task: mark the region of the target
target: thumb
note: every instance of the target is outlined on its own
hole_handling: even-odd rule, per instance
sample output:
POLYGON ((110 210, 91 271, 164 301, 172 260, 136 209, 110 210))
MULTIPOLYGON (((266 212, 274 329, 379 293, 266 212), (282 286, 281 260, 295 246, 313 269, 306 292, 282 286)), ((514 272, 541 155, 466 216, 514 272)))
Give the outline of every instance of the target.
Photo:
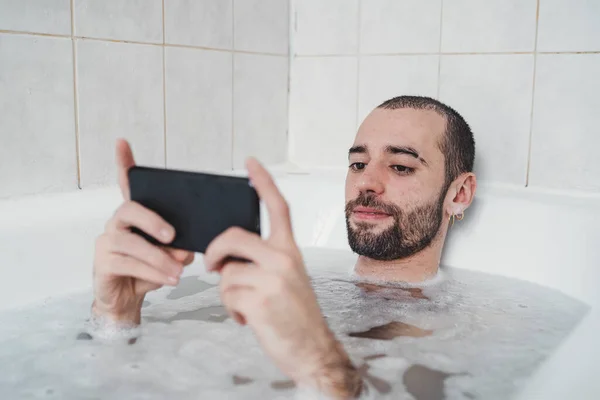
POLYGON ((286 250, 295 245, 292 228, 289 207, 285 199, 279 190, 272 177, 266 169, 255 159, 251 157, 246 160, 246 164, 249 177, 260 199, 265 203, 269 215, 270 225, 270 236, 269 241, 277 247, 286 250))
POLYGON ((118 181, 124 200, 130 200, 130 192, 128 174, 129 169, 135 165, 133 154, 130 145, 125 139, 118 139, 116 143, 116 161, 117 165, 118 181))

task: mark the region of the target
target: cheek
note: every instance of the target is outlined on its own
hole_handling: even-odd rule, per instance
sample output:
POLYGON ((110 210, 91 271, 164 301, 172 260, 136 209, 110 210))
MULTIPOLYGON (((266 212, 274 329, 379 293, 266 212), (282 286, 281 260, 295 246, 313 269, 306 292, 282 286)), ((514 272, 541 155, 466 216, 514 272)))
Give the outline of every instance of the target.
POLYGON ((422 190, 418 182, 412 182, 404 181, 403 184, 393 184, 387 185, 385 192, 386 192, 386 197, 399 206, 405 206, 412 202, 419 197, 422 190))
POLYGON ((428 202, 431 197, 430 188, 425 187, 422 183, 415 180, 411 182, 405 181, 403 185, 389 185, 386 189, 386 193, 385 197, 387 201, 396 205, 405 212, 411 211, 416 207, 428 202))

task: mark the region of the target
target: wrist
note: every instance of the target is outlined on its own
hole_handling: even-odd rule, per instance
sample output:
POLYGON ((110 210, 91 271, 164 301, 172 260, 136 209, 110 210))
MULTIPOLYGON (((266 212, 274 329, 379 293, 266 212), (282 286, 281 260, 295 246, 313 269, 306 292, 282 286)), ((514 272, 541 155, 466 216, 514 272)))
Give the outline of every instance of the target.
POLYGON ((107 305, 95 299, 92 305, 91 312, 94 317, 101 318, 118 323, 138 325, 141 323, 141 309, 144 298, 144 295, 139 298, 131 302, 125 307, 116 307, 107 305))
POLYGON ((329 333, 329 343, 319 360, 318 366, 307 380, 306 384, 316 389, 321 393, 333 399, 353 399, 359 397, 363 389, 363 383, 361 375, 357 368, 353 364, 340 342, 336 339, 332 333, 329 333))

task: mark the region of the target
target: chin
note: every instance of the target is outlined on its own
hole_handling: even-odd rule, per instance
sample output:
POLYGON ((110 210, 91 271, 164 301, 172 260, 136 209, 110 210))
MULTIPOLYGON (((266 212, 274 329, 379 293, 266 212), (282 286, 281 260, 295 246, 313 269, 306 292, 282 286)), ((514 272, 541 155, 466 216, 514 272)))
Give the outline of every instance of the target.
POLYGON ((370 231, 378 231, 376 230, 382 231, 388 228, 393 224, 388 221, 381 221, 357 220, 353 218, 349 221, 351 222, 351 226, 355 231, 360 230, 368 229, 370 231))

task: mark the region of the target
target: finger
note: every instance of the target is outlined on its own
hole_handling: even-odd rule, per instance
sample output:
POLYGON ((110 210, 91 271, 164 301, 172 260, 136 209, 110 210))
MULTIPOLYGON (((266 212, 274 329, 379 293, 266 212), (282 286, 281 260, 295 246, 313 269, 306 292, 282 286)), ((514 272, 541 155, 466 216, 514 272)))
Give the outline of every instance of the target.
POLYGON ((166 244, 170 243, 174 239, 175 233, 174 228, 155 212, 150 210, 135 202, 128 201, 121 205, 111 220, 107 223, 106 230, 107 232, 127 230, 131 227, 135 227, 142 230, 149 235, 166 244))
POLYGON ((204 261, 206 266, 209 271, 219 270, 221 268, 228 257, 235 257, 248 260, 259 266, 263 266, 268 267, 271 263, 278 255, 278 253, 259 237, 257 234, 246 231, 238 227, 228 229, 212 241, 209 245, 205 253, 204 261))
POLYGON ((139 279, 159 285, 169 285, 174 286, 178 283, 178 279, 172 277, 157 269, 134 258, 128 256, 117 254, 112 254, 109 258, 107 263, 103 264, 104 266, 102 273, 118 276, 129 277, 139 279))
POLYGON ((187 266, 193 262, 195 257, 195 253, 187 250, 171 248, 163 248, 174 260, 183 264, 183 266, 187 266))
POLYGON ((225 263, 220 271, 221 276, 220 287, 224 292, 233 287, 245 287, 253 289, 259 288, 267 279, 267 275, 263 269, 258 268, 254 265, 250 263, 236 262, 225 263))
POLYGON ((240 324, 245 325, 250 317, 251 319, 250 313, 252 308, 251 305, 256 297, 253 290, 245 287, 236 287, 221 293, 221 297, 223 304, 231 317, 240 324))
POLYGON ((269 216, 271 230, 270 237, 278 248, 287 248, 294 245, 293 235, 288 204, 280 192, 268 171, 255 159, 251 157, 247 159, 246 165, 250 179, 259 196, 266 204, 269 216))
POLYGON ((116 145, 116 160, 117 164, 118 180, 122 195, 125 200, 130 200, 130 194, 128 174, 129 169, 135 165, 133 154, 129 143, 124 139, 118 139, 116 145))
MULTIPOLYGON (((239 269, 240 270, 251 268, 258 271, 258 269, 248 263, 238 262, 235 261, 226 263, 221 271, 221 279, 219 283, 219 287, 222 300, 226 291, 239 289, 244 287, 252 290, 252 287, 248 286, 250 283, 233 277, 233 272, 239 269), (228 274, 224 274, 224 270, 228 270, 228 274)), ((239 324, 244 325, 246 324, 246 320, 243 315, 230 308, 227 302, 223 299, 223 304, 230 316, 239 324)))
POLYGON ((177 279, 183 271, 183 265, 172 257, 165 251, 159 247, 152 244, 147 241, 140 236, 132 233, 119 231, 107 236, 108 250, 113 253, 116 253, 132 257, 145 263, 156 269, 161 271, 168 275, 177 279))

